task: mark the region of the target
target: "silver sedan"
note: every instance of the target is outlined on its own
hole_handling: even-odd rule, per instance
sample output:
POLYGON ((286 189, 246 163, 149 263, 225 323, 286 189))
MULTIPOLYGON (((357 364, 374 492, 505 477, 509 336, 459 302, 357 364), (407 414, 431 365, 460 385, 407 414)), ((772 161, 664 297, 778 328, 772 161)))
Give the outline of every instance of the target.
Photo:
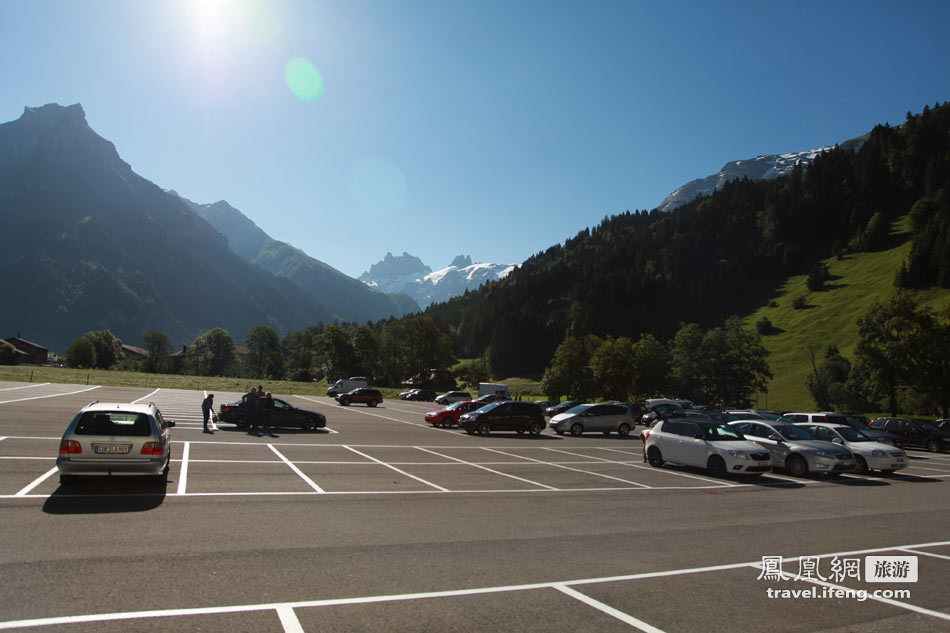
POLYGON ((61 440, 57 462, 61 485, 71 483, 79 476, 154 476, 166 482, 171 455, 169 430, 175 422, 165 421, 155 404, 115 403, 103 403, 95 402, 83 408, 68 425, 61 440))

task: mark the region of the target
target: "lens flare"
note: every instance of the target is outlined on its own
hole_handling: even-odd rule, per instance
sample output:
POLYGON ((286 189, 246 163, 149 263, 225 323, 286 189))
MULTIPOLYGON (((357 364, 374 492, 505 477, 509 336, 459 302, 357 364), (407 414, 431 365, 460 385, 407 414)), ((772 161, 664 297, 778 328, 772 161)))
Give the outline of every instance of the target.
POLYGON ((295 96, 304 101, 310 102, 315 101, 323 95, 324 89, 323 79, 316 67, 308 60, 301 58, 292 58, 285 67, 285 79, 288 86, 295 96))
POLYGON ((360 207, 365 211, 378 218, 390 218, 403 209, 406 203, 408 190, 405 176, 399 168, 386 158, 377 157, 366 160, 352 172, 350 180, 351 191, 360 207))

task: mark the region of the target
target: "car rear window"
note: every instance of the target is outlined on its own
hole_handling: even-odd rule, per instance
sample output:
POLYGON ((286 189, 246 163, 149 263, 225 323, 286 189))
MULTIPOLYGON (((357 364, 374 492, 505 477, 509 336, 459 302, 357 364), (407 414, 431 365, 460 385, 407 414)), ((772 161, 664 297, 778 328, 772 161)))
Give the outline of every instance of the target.
POLYGON ((142 413, 122 412, 104 412, 100 411, 83 413, 75 429, 77 435, 141 436, 145 437, 151 434, 148 416, 142 413))

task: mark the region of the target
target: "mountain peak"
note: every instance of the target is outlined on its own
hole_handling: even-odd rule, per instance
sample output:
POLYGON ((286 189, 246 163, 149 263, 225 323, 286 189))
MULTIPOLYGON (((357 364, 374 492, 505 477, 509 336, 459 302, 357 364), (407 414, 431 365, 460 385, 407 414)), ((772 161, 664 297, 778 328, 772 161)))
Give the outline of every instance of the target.
POLYGON ((450 265, 459 268, 463 268, 472 265, 472 261, 471 256, 465 255, 457 255, 453 260, 450 265))
POLYGON ((358 279, 362 281, 379 278, 390 278, 407 276, 414 277, 421 277, 431 272, 431 268, 423 263, 421 259, 404 251, 401 256, 394 256, 391 252, 387 252, 383 260, 371 266, 369 271, 363 273, 358 279))
POLYGON ((88 127, 83 108, 79 103, 67 106, 62 106, 55 103, 51 103, 38 107, 25 106, 23 113, 19 120, 32 121, 65 122, 78 123, 88 127))
POLYGON ((19 160, 29 156, 40 157, 44 160, 73 162, 77 167, 85 169, 91 164, 108 165, 112 168, 120 167, 123 171, 131 171, 131 167, 122 161, 112 143, 98 135, 87 123, 84 110, 79 103, 67 106, 52 103, 37 107, 26 106, 21 117, 14 121, 0 124, 0 148, 9 158, 19 160))

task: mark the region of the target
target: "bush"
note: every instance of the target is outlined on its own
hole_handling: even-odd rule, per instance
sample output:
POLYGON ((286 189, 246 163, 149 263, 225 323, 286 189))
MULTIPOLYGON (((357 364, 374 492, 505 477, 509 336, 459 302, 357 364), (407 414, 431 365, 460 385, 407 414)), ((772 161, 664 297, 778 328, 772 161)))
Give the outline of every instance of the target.
POLYGON ((797 310, 804 309, 807 305, 804 296, 799 296, 794 299, 792 303, 792 307, 797 310))
POLYGON ((96 366, 96 352, 93 343, 84 336, 73 341, 66 352, 65 359, 67 366, 74 368, 92 368, 96 366))
POLYGON ((761 319, 756 322, 756 328, 759 334, 766 335, 771 334, 775 329, 772 323, 768 318, 763 316, 761 319))
POLYGON ((9 342, 0 340, 0 365, 11 365, 15 363, 16 348, 11 344, 9 342))

